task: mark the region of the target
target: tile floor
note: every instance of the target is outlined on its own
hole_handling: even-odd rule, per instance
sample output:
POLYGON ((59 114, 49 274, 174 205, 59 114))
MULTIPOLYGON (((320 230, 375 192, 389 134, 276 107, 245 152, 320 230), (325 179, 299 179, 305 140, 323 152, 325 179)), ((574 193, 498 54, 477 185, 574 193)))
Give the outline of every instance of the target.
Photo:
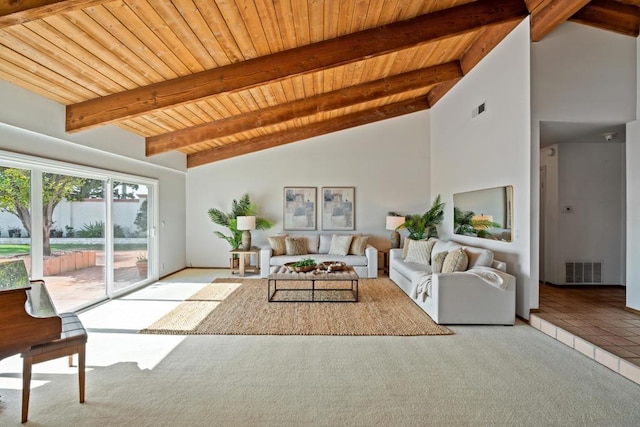
MULTIPOLYGON (((625 287, 596 287, 569 288, 540 284, 539 311, 531 316, 539 318, 615 356, 636 366, 640 366, 640 314, 630 312, 625 310, 625 287)), ((561 340, 560 336, 556 333, 556 338, 561 340)))

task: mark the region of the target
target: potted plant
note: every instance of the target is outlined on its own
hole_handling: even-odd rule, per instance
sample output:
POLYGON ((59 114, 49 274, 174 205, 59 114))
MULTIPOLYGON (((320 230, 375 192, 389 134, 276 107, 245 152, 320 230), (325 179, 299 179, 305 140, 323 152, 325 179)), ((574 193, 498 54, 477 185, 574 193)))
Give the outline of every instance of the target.
POLYGON ((408 238, 414 240, 419 240, 425 237, 437 237, 437 231, 436 226, 441 223, 444 218, 444 212, 443 210, 445 203, 441 201, 440 195, 438 195, 433 202, 431 207, 428 211, 421 215, 419 214, 407 215, 403 224, 398 227, 398 229, 406 229, 409 233, 408 238))
POLYGON ((137 257, 136 264, 140 277, 145 278, 148 276, 148 259, 146 255, 142 253, 140 253, 137 257))
MULTIPOLYGON (((272 227, 273 223, 266 219, 257 216, 258 208, 256 204, 251 202, 249 194, 245 192, 239 200, 233 199, 231 212, 226 213, 221 210, 216 208, 212 208, 208 210, 208 214, 211 220, 216 224, 225 227, 229 230, 229 234, 225 234, 220 231, 214 231, 215 235, 227 241, 233 250, 237 250, 240 246, 242 241, 242 231, 237 229, 237 216, 256 216, 256 229, 261 230, 266 230, 272 227)), ((239 261, 236 254, 229 262, 232 269, 239 267, 235 264, 239 261)))

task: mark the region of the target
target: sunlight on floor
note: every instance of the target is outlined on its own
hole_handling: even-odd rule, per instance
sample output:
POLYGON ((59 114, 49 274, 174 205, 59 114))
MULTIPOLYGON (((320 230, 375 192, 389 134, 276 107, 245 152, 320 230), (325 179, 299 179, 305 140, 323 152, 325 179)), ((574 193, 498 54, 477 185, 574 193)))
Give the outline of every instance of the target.
MULTIPOLYGON (((181 304, 186 299, 208 285, 215 279, 221 277, 231 277, 228 269, 187 269, 168 277, 119 299, 113 300, 89 309, 79 314, 82 321, 89 334, 86 359, 87 371, 94 367, 102 367, 122 363, 136 363, 140 370, 152 370, 187 337, 180 335, 165 335, 139 334, 139 330, 147 327, 181 304)), ((0 361, 0 389, 22 390, 22 359, 19 354, 0 361)), ((56 374, 61 375, 77 375, 77 366, 69 367, 67 357, 61 358, 34 365, 31 389, 44 385, 48 382, 37 378, 38 375, 56 374)))

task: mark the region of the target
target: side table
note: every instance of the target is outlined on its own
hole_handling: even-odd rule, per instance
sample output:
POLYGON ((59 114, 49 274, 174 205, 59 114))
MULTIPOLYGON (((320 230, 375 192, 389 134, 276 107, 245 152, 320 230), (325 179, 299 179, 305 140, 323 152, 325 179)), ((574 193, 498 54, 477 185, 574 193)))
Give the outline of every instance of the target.
POLYGON ((246 272, 260 273, 260 262, 259 258, 260 254, 260 248, 253 247, 247 250, 243 249, 233 249, 229 251, 233 259, 233 255, 237 255, 239 259, 239 265, 237 269, 232 267, 231 270, 232 274, 238 273, 240 277, 245 277, 246 272), (256 261, 255 264, 251 264, 251 255, 255 253, 255 257, 256 261))

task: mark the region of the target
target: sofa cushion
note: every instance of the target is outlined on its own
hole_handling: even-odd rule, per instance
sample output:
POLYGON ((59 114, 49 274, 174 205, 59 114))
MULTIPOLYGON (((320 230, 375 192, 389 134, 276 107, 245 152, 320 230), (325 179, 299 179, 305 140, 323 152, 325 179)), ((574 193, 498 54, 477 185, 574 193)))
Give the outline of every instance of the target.
POLYGON ((368 243, 369 236, 361 235, 354 235, 350 246, 349 253, 351 255, 359 255, 361 256, 365 254, 365 250, 368 243))
MULTIPOLYGON (((355 266, 367 266, 368 264, 367 256, 358 256, 352 255, 344 256, 340 256, 325 254, 315 254, 311 257, 318 263, 332 261, 340 261, 344 262, 348 265, 355 266)), ((284 263, 299 261, 302 256, 284 255, 279 256, 272 256, 270 259, 270 266, 280 266, 286 264, 284 263)))
POLYGON ((394 269, 399 273, 405 277, 410 281, 416 276, 425 273, 432 273, 432 266, 427 265, 418 263, 399 261, 401 262, 394 263, 394 269))
POLYGON ((318 253, 318 251, 320 235, 316 234, 301 235, 291 234, 290 237, 300 237, 305 239, 307 244, 307 254, 314 254, 318 253))
POLYGON ((339 235, 335 234, 332 236, 331 245, 329 251, 329 255, 339 255, 343 256, 348 254, 353 236, 351 235, 339 235))
POLYGON ((453 251, 450 251, 446 256, 442 268, 442 273, 449 273, 457 271, 466 271, 468 263, 468 258, 467 254, 464 249, 461 247, 453 251))
POLYGON ((431 262, 432 270, 433 274, 442 272, 444 262, 448 254, 447 250, 433 254, 431 262))
POLYGON ((331 246, 332 236, 332 235, 325 234, 321 234, 320 237, 320 241, 318 253, 323 254, 328 254, 331 246))
POLYGON ((434 242, 429 240, 411 240, 408 245, 407 255, 405 258, 405 262, 413 262, 428 265, 430 264, 431 251, 434 245, 434 242))
POLYGON ((305 255, 308 253, 307 248, 307 238, 300 236, 297 237, 289 236, 285 238, 286 255, 305 255))
POLYGON ((285 240, 288 235, 279 235, 277 236, 272 236, 268 237, 268 240, 273 252, 273 256, 284 255, 286 252, 286 247, 285 240))
POLYGON ((475 267, 491 267, 494 257, 494 253, 490 250, 481 248, 471 247, 465 247, 465 251, 467 254, 469 262, 467 268, 469 269, 475 267))

